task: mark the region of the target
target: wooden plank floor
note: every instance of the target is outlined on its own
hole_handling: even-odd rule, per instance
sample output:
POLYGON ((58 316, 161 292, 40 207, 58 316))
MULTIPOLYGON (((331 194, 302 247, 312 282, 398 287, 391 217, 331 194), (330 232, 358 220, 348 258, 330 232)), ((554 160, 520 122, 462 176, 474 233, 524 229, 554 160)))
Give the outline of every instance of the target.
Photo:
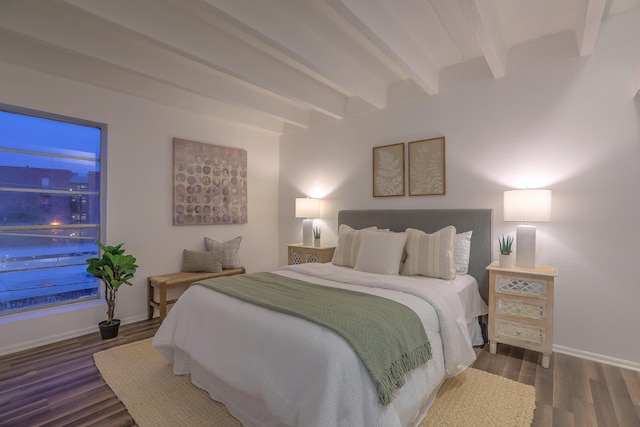
POLYGON ((110 340, 101 340, 99 332, 88 335, 5 356, 0 357, 0 426, 110 426, 131 426, 136 425, 125 408, 102 379, 93 361, 93 354, 101 350, 151 337, 154 335, 159 325, 159 319, 121 326, 118 337, 110 340))
POLYGON ((478 354, 478 358, 472 367, 535 386, 536 392, 536 408, 533 427, 547 426, 576 427, 590 426, 595 427, 640 427, 640 372, 620 368, 562 354, 553 353, 549 369, 542 368, 539 363, 539 353, 498 343, 497 355, 490 355, 487 344, 478 354))
MULTIPOLYGON (((134 422, 125 409, 101 378, 93 362, 93 353, 115 346, 151 337, 160 323, 156 319, 122 326, 118 338, 102 341, 97 333, 5 356, 0 357, 0 426, 134 426, 134 422)), ((538 365, 538 353, 500 344, 496 355, 490 355, 487 348, 479 350, 475 368, 536 386, 536 412, 533 426, 592 427, 640 427, 640 373, 560 354, 553 354, 549 370, 538 365)))

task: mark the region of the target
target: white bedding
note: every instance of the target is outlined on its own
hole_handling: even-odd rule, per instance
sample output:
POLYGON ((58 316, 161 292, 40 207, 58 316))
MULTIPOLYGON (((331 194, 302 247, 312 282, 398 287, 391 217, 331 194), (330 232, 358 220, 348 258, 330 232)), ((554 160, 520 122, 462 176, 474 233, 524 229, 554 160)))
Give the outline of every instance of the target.
POLYGON ((432 346, 433 359, 407 375, 406 383, 397 393, 392 403, 385 407, 379 404, 373 384, 360 360, 345 340, 323 327, 304 320, 243 302, 200 286, 191 286, 178 300, 154 337, 153 344, 173 365, 174 374, 191 373, 194 384, 206 389, 213 399, 223 402, 232 414, 246 426, 367 426, 394 427, 418 425, 435 397, 435 393, 445 378, 458 374, 475 360, 468 328, 470 313, 474 316, 486 313, 486 306, 479 296, 475 280, 464 274, 452 282, 416 276, 385 276, 366 273, 329 264, 304 264, 284 267, 275 273, 310 282, 376 294, 402 303, 413 309, 422 321, 432 346))

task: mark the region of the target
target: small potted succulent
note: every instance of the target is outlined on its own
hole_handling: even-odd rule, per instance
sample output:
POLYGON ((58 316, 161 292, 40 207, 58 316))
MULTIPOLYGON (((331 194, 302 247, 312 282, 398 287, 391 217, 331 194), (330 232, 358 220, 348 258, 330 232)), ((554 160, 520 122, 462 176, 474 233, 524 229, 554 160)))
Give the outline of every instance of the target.
POLYGON ((314 246, 316 247, 320 247, 321 245, 321 228, 319 227, 314 227, 313 231, 314 239, 314 246))
POLYGON ((85 261, 88 265, 85 271, 102 281, 105 285, 105 298, 107 305, 107 311, 108 319, 99 323, 100 332, 103 339, 113 338, 117 336, 120 324, 120 319, 114 319, 114 315, 117 293, 119 288, 122 284, 133 285, 130 281, 133 277, 138 267, 134 256, 124 253, 123 243, 116 246, 105 246, 101 242, 97 242, 102 252, 102 257, 90 258, 85 261))
POLYGON ((505 268, 511 267, 512 263, 511 256, 512 250, 512 245, 514 240, 513 236, 509 235, 504 235, 498 239, 499 245, 500 257, 499 262, 499 266, 505 268))

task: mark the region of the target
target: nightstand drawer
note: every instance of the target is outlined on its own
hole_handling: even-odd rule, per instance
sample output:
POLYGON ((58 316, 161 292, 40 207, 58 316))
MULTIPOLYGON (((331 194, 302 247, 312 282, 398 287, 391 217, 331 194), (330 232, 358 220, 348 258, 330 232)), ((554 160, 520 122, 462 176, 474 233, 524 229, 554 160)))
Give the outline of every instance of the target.
POLYGON ((542 298, 546 298, 547 294, 547 280, 540 278, 535 278, 513 275, 495 274, 495 292, 499 294, 504 294, 542 298))
POLYGON ((292 264, 315 263, 324 263, 331 262, 335 248, 335 246, 322 246, 318 247, 314 246, 306 246, 299 244, 288 244, 288 262, 291 266, 292 264))
POLYGON ((543 320, 546 316, 546 304, 541 300, 530 299, 526 300, 522 299, 517 299, 507 298, 496 296, 495 313, 497 315, 519 317, 537 320, 543 320))
POLYGON ((291 264, 315 263, 320 262, 320 256, 316 253, 309 253, 292 251, 291 260, 291 264))
POLYGON ((495 319, 495 329, 494 333, 497 338, 507 338, 513 340, 523 341, 537 345, 544 346, 546 338, 545 330, 545 326, 539 326, 523 324, 515 322, 511 322, 500 319, 495 319))

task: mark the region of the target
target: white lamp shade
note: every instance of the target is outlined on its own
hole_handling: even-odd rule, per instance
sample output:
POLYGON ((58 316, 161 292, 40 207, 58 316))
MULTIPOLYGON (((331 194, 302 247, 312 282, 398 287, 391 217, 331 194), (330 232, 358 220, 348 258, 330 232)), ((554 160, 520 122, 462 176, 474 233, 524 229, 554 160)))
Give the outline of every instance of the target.
POLYGON ((320 199, 306 198, 296 198, 295 216, 298 218, 316 218, 320 216, 320 199))
POLYGON ((551 205, 552 191, 545 189, 527 189, 523 190, 510 190, 504 191, 504 221, 527 222, 547 222, 551 221, 551 205))

